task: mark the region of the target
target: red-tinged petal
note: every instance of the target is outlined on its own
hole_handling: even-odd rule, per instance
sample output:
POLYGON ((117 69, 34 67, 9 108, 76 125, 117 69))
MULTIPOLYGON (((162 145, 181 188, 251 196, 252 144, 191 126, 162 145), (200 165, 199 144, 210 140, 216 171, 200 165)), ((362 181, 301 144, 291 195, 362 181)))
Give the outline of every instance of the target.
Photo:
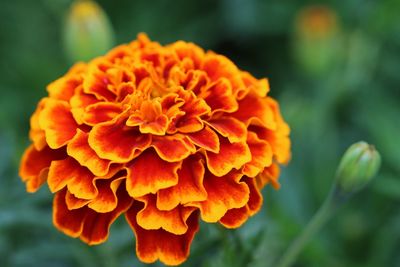
POLYGON ((246 125, 245 125, 240 121, 232 117, 221 117, 223 118, 213 119, 207 122, 213 128, 220 134, 225 137, 232 143, 245 141, 246 140, 247 132, 246 125))
POLYGON ((196 150, 193 144, 182 135, 176 135, 172 136, 154 137, 151 145, 156 151, 160 158, 166 161, 171 162, 177 162, 182 160, 186 158, 191 154, 195 152, 196 150))
POLYGON ((240 182, 241 174, 236 172, 232 172, 222 177, 217 177, 207 172, 203 182, 208 195, 207 200, 201 202, 191 203, 190 206, 197 206, 200 210, 202 220, 206 222, 217 222, 223 217, 228 210, 245 206, 249 199, 249 188, 245 182, 240 182))
POLYGON ((81 84, 83 79, 82 75, 86 70, 86 64, 82 63, 77 63, 70 69, 66 75, 49 84, 47 87, 47 90, 49 93, 50 98, 62 100, 69 101, 74 94, 77 87, 81 84))
POLYGON ((162 189, 158 191, 157 198, 157 208, 160 210, 170 210, 176 207, 180 204, 186 204, 192 202, 203 201, 207 199, 207 193, 203 185, 203 180, 205 171, 202 160, 198 158, 188 158, 183 161, 182 166, 180 170, 178 170, 178 178, 179 176, 178 184, 172 187, 166 189, 162 189))
POLYGON ((152 263, 159 259, 162 262, 167 265, 178 265, 185 261, 189 255, 190 247, 192 241, 199 228, 198 219, 198 213, 193 213, 187 220, 188 229, 186 233, 182 235, 176 235, 161 229, 157 230, 146 230, 139 226, 136 221, 136 215, 141 208, 142 207, 133 205, 131 209, 127 211, 126 218, 136 236, 136 252, 140 260, 146 263, 152 263))
POLYGON ((48 169, 52 161, 65 157, 65 153, 61 151, 56 151, 46 147, 39 151, 32 145, 27 148, 22 157, 19 171, 19 175, 26 184, 26 188, 28 192, 35 192, 39 189, 42 184, 46 182, 48 174, 48 169))
POLYGON ((240 227, 243 223, 247 221, 248 217, 252 216, 257 213, 260 209, 262 205, 263 198, 256 185, 256 182, 254 178, 246 177, 242 179, 248 186, 250 190, 248 202, 245 207, 232 209, 227 211, 225 215, 221 218, 220 223, 227 228, 236 228, 240 227))
POLYGON ((114 210, 110 212, 106 213, 98 213, 90 209, 87 209, 87 215, 84 222, 84 225, 80 239, 86 243, 90 245, 96 245, 102 243, 106 241, 108 237, 111 224, 122 214, 126 212, 132 205, 133 201, 126 193, 124 189, 117 191, 118 204, 114 210))
POLYGON ((235 97, 245 86, 241 78, 238 74, 238 69, 233 62, 224 56, 220 55, 217 55, 212 52, 208 52, 206 55, 203 66, 203 68, 207 73, 209 77, 212 81, 216 81, 221 78, 227 78, 232 86, 232 93, 235 97))
POLYGON ((77 91, 74 96, 70 99, 71 111, 72 114, 75 120, 78 124, 83 124, 83 118, 85 111, 86 107, 99 102, 99 100, 93 95, 84 93, 82 87, 82 86, 77 89, 77 91))
POLYGON ((113 119, 124 111, 122 106, 120 104, 107 102, 99 102, 86 107, 86 108, 83 115, 82 120, 85 124, 92 126, 94 126, 100 123, 112 120, 113 119))
POLYGON ((67 206, 65 201, 66 195, 66 190, 62 190, 55 195, 53 202, 53 222, 57 229, 58 229, 67 235, 75 238, 79 236, 82 232, 83 228, 84 220, 86 216, 86 208, 84 208, 73 210, 69 210, 67 206))
POLYGON ((79 209, 87 205, 91 200, 77 198, 71 193, 67 190, 65 197, 65 202, 68 209, 69 210, 74 210, 79 209))
POLYGON ((150 193, 156 193, 158 190, 176 185, 178 182, 178 177, 177 170, 181 167, 181 162, 176 162, 172 163, 162 160, 153 150, 149 149, 145 151, 131 163, 127 167, 127 175, 126 188, 130 196, 135 197, 140 197, 150 193))
POLYGON ((112 102, 116 97, 115 93, 109 90, 108 86, 110 83, 110 81, 105 73, 103 71, 109 66, 103 66, 103 62, 100 58, 94 61, 96 62, 92 62, 88 70, 88 72, 83 83, 83 92, 95 95, 97 99, 101 100, 106 101, 112 102))
POLYGON ((40 128, 44 129, 47 142, 50 148, 55 149, 59 148, 67 144, 74 136, 76 132, 77 125, 71 114, 70 108, 68 103, 63 101, 57 100, 47 99, 45 106, 40 114, 39 119, 40 128))
POLYGON ((206 156, 208 169, 216 176, 222 176, 227 174, 233 169, 239 169, 245 164, 251 161, 251 155, 250 150, 248 146, 245 142, 235 143, 230 143, 226 138, 220 138, 220 149, 219 153, 214 153, 207 151, 206 156))
POLYGON ((93 127, 89 135, 88 141, 90 146, 100 158, 107 159, 117 163, 123 163, 131 161, 133 159, 150 145, 151 141, 151 136, 142 134, 136 129, 128 128, 125 124, 123 115, 115 120, 99 124, 93 127))
POLYGON ((220 149, 219 138, 217 134, 208 126, 206 126, 200 131, 196 132, 187 134, 187 136, 190 140, 192 142, 199 147, 211 152, 218 153, 220 149))
POLYGON ((269 143, 263 140, 258 138, 254 132, 248 131, 247 143, 250 149, 252 157, 252 160, 244 166, 243 170, 242 170, 245 175, 249 177, 254 177, 264 170, 264 168, 272 164, 272 159, 273 155, 271 147, 269 143))
POLYGON ((193 212, 196 209, 193 207, 188 207, 178 206, 171 210, 167 211, 163 211, 158 209, 156 205, 156 197, 153 195, 149 195, 144 197, 138 200, 145 203, 143 209, 138 212, 137 217, 137 224, 144 229, 149 230, 155 230, 162 229, 173 234, 180 235, 184 234, 188 231, 188 226, 186 222, 188 218, 193 212))
POLYGON ((257 186, 259 189, 263 188, 266 184, 271 183, 271 184, 275 189, 279 189, 280 187, 278 180, 280 173, 280 169, 278 165, 279 164, 273 163, 269 167, 265 168, 263 172, 259 175, 257 176, 256 181, 257 186))
POLYGON ((236 112, 231 115, 243 122, 247 125, 253 125, 265 127, 272 130, 275 130, 277 126, 273 111, 270 106, 267 98, 261 98, 253 93, 248 93, 246 97, 239 101, 239 108, 236 112))
POLYGON ((85 199, 93 199, 97 194, 97 190, 93 183, 94 175, 86 168, 81 166, 78 162, 71 158, 66 158, 68 159, 53 161, 50 166, 48 177, 48 183, 50 190, 54 193, 62 189, 66 186, 68 186, 68 191, 73 194, 78 198, 85 199))
POLYGON ((107 174, 109 170, 111 163, 109 160, 102 159, 98 157, 94 150, 89 146, 88 139, 88 133, 78 130, 78 131, 74 138, 68 143, 67 147, 67 151, 68 155, 72 157, 79 162, 82 166, 86 167, 96 176, 103 176, 107 174))
POLYGON ((238 228, 244 224, 247 220, 249 216, 248 211, 248 209, 247 205, 241 208, 236 208, 228 210, 225 214, 219 221, 223 226, 229 229, 233 229, 238 228))
POLYGON ((45 135, 45 132, 40 128, 39 121, 39 116, 43 109, 48 98, 43 98, 38 104, 36 109, 32 115, 30 119, 30 126, 29 137, 32 141, 34 145, 37 150, 41 150, 47 146, 45 135))
POLYGON ((205 91, 200 94, 211 108, 212 112, 210 113, 213 114, 219 112, 225 112, 230 113, 235 112, 238 108, 238 103, 234 96, 232 92, 232 86, 230 82, 225 78, 221 78, 216 81, 209 86, 205 91))
POLYGON ((96 180, 96 188, 98 189, 98 193, 96 197, 89 203, 88 207, 97 212, 101 213, 105 213, 113 211, 117 207, 118 201, 116 193, 122 181, 126 179, 125 177, 121 177, 114 179, 100 179, 96 180))
POLYGON ((259 96, 261 97, 265 97, 270 90, 269 82, 266 78, 258 80, 248 72, 242 71, 241 74, 242 79, 245 84, 245 86, 248 90, 246 92, 242 92, 239 96, 238 94, 238 99, 242 99, 248 92, 250 90, 255 93, 259 96))

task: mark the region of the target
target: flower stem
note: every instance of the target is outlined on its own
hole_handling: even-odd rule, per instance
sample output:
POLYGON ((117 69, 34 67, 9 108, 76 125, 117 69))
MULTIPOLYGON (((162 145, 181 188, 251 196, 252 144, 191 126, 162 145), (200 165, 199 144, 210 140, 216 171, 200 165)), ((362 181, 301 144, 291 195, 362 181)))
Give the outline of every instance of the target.
POLYGON ((288 267, 292 265, 296 259, 299 254, 307 243, 321 228, 327 221, 336 209, 337 203, 338 202, 334 201, 333 192, 331 192, 327 197, 323 205, 319 209, 309 222, 306 227, 302 232, 292 243, 288 248, 275 266, 280 267, 288 267))

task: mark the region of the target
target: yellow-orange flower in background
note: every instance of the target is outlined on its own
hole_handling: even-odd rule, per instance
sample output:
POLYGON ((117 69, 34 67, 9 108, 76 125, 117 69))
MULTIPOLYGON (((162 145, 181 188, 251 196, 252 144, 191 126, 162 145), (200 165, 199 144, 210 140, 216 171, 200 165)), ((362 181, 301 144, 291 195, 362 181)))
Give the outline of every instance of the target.
POLYGON ((240 70, 226 57, 210 52, 205 52, 194 44, 180 41, 166 46, 150 41, 145 34, 140 34, 137 41, 117 47, 104 56, 94 59, 87 64, 79 63, 72 67, 67 74, 48 86, 48 97, 43 98, 31 118, 30 138, 33 143, 24 153, 19 172, 29 192, 34 192, 45 182, 54 194, 53 220, 56 227, 67 235, 79 238, 89 244, 99 244, 107 239, 110 226, 117 217, 124 214, 136 237, 136 252, 141 261, 149 263, 159 260, 168 265, 179 265, 188 257, 191 243, 199 227, 199 218, 210 223, 218 222, 229 229, 238 227, 259 210, 262 203, 261 189, 268 183, 278 188, 279 164, 286 163, 290 157, 289 127, 282 119, 277 102, 267 95, 270 88, 266 79, 258 80, 248 73, 240 70))

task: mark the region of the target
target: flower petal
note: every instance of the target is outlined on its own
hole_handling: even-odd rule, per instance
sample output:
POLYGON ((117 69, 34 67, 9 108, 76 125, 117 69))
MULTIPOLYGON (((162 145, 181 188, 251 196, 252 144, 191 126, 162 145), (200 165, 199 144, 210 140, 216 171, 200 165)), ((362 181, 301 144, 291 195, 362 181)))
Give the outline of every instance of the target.
POLYGON ((121 105, 119 104, 108 102, 99 102, 86 107, 85 110, 83 114, 82 121, 86 124, 92 126, 94 126, 100 123, 112 120, 113 119, 124 111, 121 105))
POLYGON ((275 189, 279 189, 280 187, 280 183, 279 185, 278 178, 280 173, 280 169, 278 165, 279 164, 273 163, 269 167, 265 168, 263 172, 259 175, 257 176, 256 181, 257 187, 261 189, 262 188, 267 184, 270 183, 275 189))
POLYGON ((70 210, 74 210, 79 209, 85 206, 92 201, 90 200, 77 198, 71 193, 67 190, 66 192, 65 199, 65 203, 69 211, 70 210))
POLYGON ((248 93, 246 97, 239 101, 239 108, 236 112, 231 115, 243 122, 247 125, 252 125, 261 126, 273 130, 275 130, 277 126, 273 111, 270 106, 267 98, 261 98, 254 93, 248 93))
POLYGON ((97 187, 98 192, 97 196, 88 204, 88 207, 95 211, 99 213, 105 213, 113 211, 117 207, 118 201, 116 192, 120 186, 121 182, 123 182, 127 177, 120 177, 115 179, 99 179, 95 181, 96 189, 97 187))
POLYGON ((194 145, 182 135, 175 135, 171 136, 167 135, 162 137, 154 137, 151 145, 156 151, 160 158, 166 161, 171 162, 175 162, 180 161, 186 158, 191 154, 196 151, 194 145))
POLYGON ((55 149, 59 148, 67 144, 74 136, 76 132, 77 125, 71 114, 70 108, 67 102, 58 100, 48 99, 39 117, 40 128, 44 129, 47 142, 50 148, 55 149))
POLYGON ((136 221, 136 215, 141 208, 141 205, 133 205, 132 208, 127 211, 126 218, 136 236, 136 251, 140 260, 146 263, 153 263, 158 259, 166 265, 178 265, 185 261, 189 255, 190 247, 192 241, 199 228, 198 219, 198 213, 193 213, 187 220, 188 229, 186 233, 182 235, 176 235, 161 229, 157 230, 146 230, 139 226, 136 221))
POLYGON ((188 207, 178 206, 171 210, 167 211, 163 211, 158 209, 156 205, 156 199, 155 195, 148 195, 139 199, 139 200, 145 204, 143 208, 138 212, 137 217, 137 221, 138 225, 144 229, 149 230, 157 230, 162 228, 166 231, 177 235, 181 235, 187 232, 188 228, 186 221, 196 208, 192 207, 188 207))
POLYGON ((264 170, 264 168, 271 165, 272 161, 273 155, 271 147, 268 142, 258 138, 254 132, 248 131, 247 143, 250 149, 252 157, 252 160, 246 164, 243 168, 243 172, 246 176, 250 177, 254 177, 264 170))
POLYGON ((208 195, 207 200, 189 204, 191 206, 199 207, 202 220, 206 222, 216 222, 224 216, 228 210, 245 206, 249 199, 249 188, 245 182, 240 182, 241 174, 237 172, 232 172, 222 177, 217 177, 207 172, 204 181, 204 186, 208 195))
POLYGON ((54 193, 62 189, 66 186, 68 186, 68 191, 73 194, 78 198, 85 199, 93 199, 98 193, 96 188, 93 183, 94 181, 94 175, 86 168, 81 166, 78 162, 71 158, 67 158, 62 160, 53 161, 50 166, 49 170, 48 179, 48 183, 50 191, 54 193))
POLYGON ((207 103, 211 108, 211 115, 220 112, 224 112, 231 113, 237 111, 238 107, 238 103, 233 95, 232 90, 232 86, 228 79, 224 78, 220 78, 215 82, 208 86, 200 95, 204 98, 207 103))
POLYGON ((78 129, 77 133, 73 139, 68 143, 67 147, 67 151, 68 155, 72 157, 79 162, 82 166, 86 167, 96 176, 103 176, 107 174, 109 170, 111 163, 109 160, 102 159, 98 157, 95 151, 89 146, 88 139, 89 134, 78 129))
POLYGON ((203 129, 197 132, 187 134, 187 136, 190 140, 192 142, 199 147, 211 152, 218 153, 220 149, 219 139, 217 134, 208 126, 205 126, 203 129))
POLYGON ((48 169, 50 165, 53 160, 57 160, 65 157, 65 153, 61 151, 57 150, 51 150, 50 148, 46 147, 39 151, 35 147, 34 145, 30 145, 25 151, 22 157, 19 171, 19 175, 26 184, 27 191, 32 193, 37 191, 40 187, 40 186, 46 182, 48 174, 48 169))
POLYGON ((232 143, 245 141, 246 140, 247 132, 246 125, 245 125, 240 121, 232 117, 221 117, 223 118, 213 119, 207 122, 213 128, 220 134, 225 137, 232 143))
POLYGON ((87 94, 83 92, 82 86, 77 89, 75 94, 74 95, 70 100, 71 110, 71 112, 75 120, 78 124, 83 124, 83 118, 85 111, 86 107, 93 104, 98 103, 99 101, 95 96, 91 94, 87 94))
POLYGON ((30 119, 30 126, 29 137, 32 141, 34 145, 37 150, 41 150, 45 147, 47 146, 45 135, 45 132, 40 128, 39 121, 39 116, 43 109, 48 98, 43 98, 38 104, 36 109, 32 115, 30 119))
POLYGON ((90 146, 100 158, 107 159, 117 163, 123 163, 128 162, 135 158, 139 154, 151 144, 151 136, 142 134, 136 129, 128 128, 125 125, 123 116, 120 116, 115 120, 99 124, 93 127, 89 134, 89 138, 88 141, 90 146))
POLYGON ((219 153, 214 153, 207 151, 206 153, 207 165, 210 172, 217 176, 221 176, 225 175, 233 169, 239 169, 246 163, 251 161, 251 155, 250 150, 247 144, 243 142, 237 143, 231 143, 225 138, 220 138, 220 149, 219 153))
POLYGON ((180 204, 186 204, 191 202, 202 201, 207 199, 207 193, 203 185, 204 172, 205 172, 202 160, 199 158, 193 158, 193 157, 184 160, 181 168, 178 172, 178 178, 179 176, 178 184, 172 187, 164 189, 159 190, 157 194, 157 208, 160 210, 170 210, 176 207, 180 204))
POLYGON ((172 163, 162 160, 153 150, 149 149, 145 151, 131 163, 127 167, 127 175, 126 188, 130 196, 135 197, 140 197, 150 193, 156 193, 158 190, 174 186, 178 183, 178 176, 177 171, 181 166, 182 162, 176 162, 172 163))

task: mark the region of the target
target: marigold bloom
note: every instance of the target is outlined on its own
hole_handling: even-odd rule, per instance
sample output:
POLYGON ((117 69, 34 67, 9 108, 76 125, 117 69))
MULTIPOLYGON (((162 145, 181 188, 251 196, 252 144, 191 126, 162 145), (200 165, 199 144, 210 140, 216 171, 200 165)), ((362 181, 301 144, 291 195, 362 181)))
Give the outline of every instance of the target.
POLYGON ((53 221, 59 230, 72 237, 77 237, 89 244, 99 244, 107 239, 110 226, 117 217, 124 214, 136 237, 136 252, 141 261, 149 263, 159 260, 168 265, 179 265, 188 257, 191 243, 199 227, 199 219, 211 223, 219 223, 228 228, 238 228, 263 205, 260 190, 268 183, 278 188, 279 164, 288 162, 290 154, 289 128, 281 116, 277 102, 267 95, 269 87, 266 79, 258 80, 248 73, 240 70, 226 57, 210 52, 205 52, 194 44, 180 41, 166 46, 150 41, 145 34, 140 34, 137 41, 117 47, 104 56, 95 59, 86 64, 79 63, 72 67, 66 75, 50 84, 47 88, 49 95, 41 100, 31 118, 30 140, 34 143, 24 152, 19 173, 27 187, 27 191, 34 192, 46 182, 54 194, 53 221))

